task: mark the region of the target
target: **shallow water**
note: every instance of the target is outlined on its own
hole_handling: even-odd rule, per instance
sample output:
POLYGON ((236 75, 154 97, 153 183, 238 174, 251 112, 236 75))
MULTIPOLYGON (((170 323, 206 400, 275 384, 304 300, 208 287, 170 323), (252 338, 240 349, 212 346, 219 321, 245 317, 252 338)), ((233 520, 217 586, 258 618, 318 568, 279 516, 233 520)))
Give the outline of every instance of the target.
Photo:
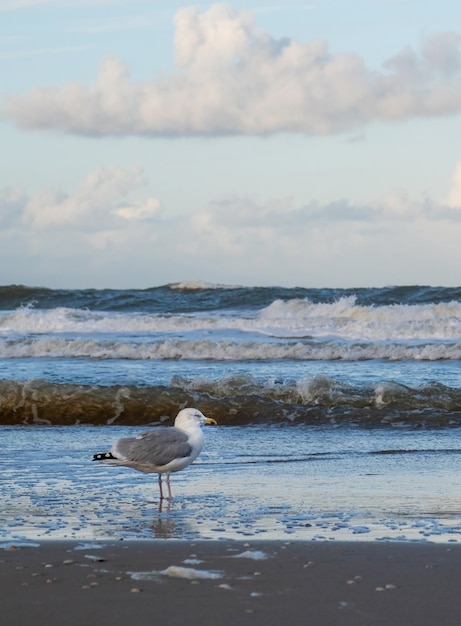
POLYGON ((92 427, 0 427, 2 450, 0 461, 1 478, 0 535, 2 541, 33 541, 47 539, 77 539, 81 540, 166 538, 181 539, 239 539, 243 538, 309 540, 390 540, 461 541, 461 430, 368 429, 351 427, 259 426, 206 428, 206 449, 192 466, 172 476, 173 502, 159 502, 156 475, 145 475, 130 469, 103 466, 90 460, 93 453, 106 450, 115 439, 140 432, 138 428, 116 426, 92 427))
POLYGON ((82 358, 0 358, 0 379, 25 381, 33 379, 43 379, 55 384, 70 383, 89 385, 136 385, 143 388, 152 385, 170 385, 179 379, 184 382, 198 380, 215 382, 227 377, 241 377, 250 376, 262 385, 269 380, 288 382, 296 380, 311 379, 319 376, 361 387, 368 385, 376 385, 384 381, 391 381, 416 388, 434 382, 450 387, 459 387, 461 379, 461 361, 396 361, 374 360, 365 362, 359 361, 317 361, 301 362, 293 361, 227 362, 183 360, 165 360, 153 361, 120 359, 90 360, 82 358))

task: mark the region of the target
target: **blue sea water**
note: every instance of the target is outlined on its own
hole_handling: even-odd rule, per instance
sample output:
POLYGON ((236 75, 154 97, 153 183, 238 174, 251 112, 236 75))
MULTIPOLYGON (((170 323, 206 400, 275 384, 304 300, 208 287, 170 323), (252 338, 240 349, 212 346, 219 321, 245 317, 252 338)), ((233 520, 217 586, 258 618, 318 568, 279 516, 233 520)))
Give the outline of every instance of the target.
POLYGON ((55 290, 17 286, 0 287, 0 397, 1 479, 0 532, 5 541, 54 538, 98 539, 136 537, 208 538, 381 539, 459 541, 461 524, 459 464, 461 460, 461 289, 412 286, 354 290, 251 287, 183 283, 142 290, 55 290), (174 501, 159 505, 155 479, 128 469, 102 467, 89 461, 93 453, 107 449, 115 439, 159 423, 169 423, 182 406, 196 406, 219 422, 218 428, 206 429, 207 447, 192 467, 173 476, 174 501))

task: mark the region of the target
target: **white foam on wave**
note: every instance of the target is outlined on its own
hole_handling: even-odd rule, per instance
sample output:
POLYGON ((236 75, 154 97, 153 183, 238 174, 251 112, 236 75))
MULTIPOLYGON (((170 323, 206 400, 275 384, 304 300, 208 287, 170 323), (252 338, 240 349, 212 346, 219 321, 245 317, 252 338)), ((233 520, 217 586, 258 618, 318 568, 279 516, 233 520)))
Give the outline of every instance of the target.
POLYGON ((100 312, 62 307, 48 310, 42 310, 25 307, 12 312, 0 313, 0 335, 15 334, 56 334, 60 333, 111 334, 128 334, 139 335, 157 333, 172 333, 227 329, 245 330, 250 323, 244 319, 227 318, 220 314, 190 314, 162 315, 146 313, 126 313, 100 312))
POLYGON ((69 356, 96 356, 103 358, 216 358, 217 352, 225 359, 349 359, 428 359, 459 358, 458 345, 461 339, 461 302, 418 305, 358 306, 353 296, 328 303, 313 303, 305 299, 277 300, 260 311, 225 311, 164 315, 149 313, 132 313, 100 312, 62 307, 46 310, 23 307, 14 311, 0 312, 0 336, 6 340, 0 349, 4 356, 23 356, 19 353, 24 350, 24 356, 34 356, 33 351, 45 350, 45 343, 37 344, 37 336, 62 343, 50 343, 48 350, 57 357, 69 350, 69 356), (152 353, 142 344, 129 340, 148 338, 152 346, 152 353), (31 345, 31 354, 27 353, 27 340, 31 345), (71 341, 68 335, 79 335, 71 341), (107 338, 113 336, 112 344, 107 338))
POLYGON ((301 332, 316 337, 335 337, 350 341, 379 340, 393 339, 397 340, 446 339, 459 340, 461 336, 461 302, 452 302, 435 304, 415 305, 395 304, 383 306, 367 306, 357 305, 355 296, 341 298, 333 303, 313 303, 307 300, 295 299, 287 301, 277 300, 260 312, 260 320, 273 328, 295 333, 301 332))
POLYGON ((74 338, 53 335, 33 336, 35 337, 0 338, 0 358, 71 358, 141 360, 246 361, 272 361, 281 360, 304 361, 326 361, 343 360, 347 361, 380 360, 396 361, 407 360, 433 361, 440 360, 461 360, 461 342, 393 343, 348 343, 340 341, 317 342, 313 341, 281 342, 263 343, 259 341, 241 342, 205 339, 185 340, 177 338, 145 341, 130 341, 125 337, 108 339, 86 336, 74 338))
POLYGON ((14 550, 20 548, 36 548, 40 547, 40 543, 38 543, 27 541, 8 541, 0 544, 0 549, 7 550, 14 550))

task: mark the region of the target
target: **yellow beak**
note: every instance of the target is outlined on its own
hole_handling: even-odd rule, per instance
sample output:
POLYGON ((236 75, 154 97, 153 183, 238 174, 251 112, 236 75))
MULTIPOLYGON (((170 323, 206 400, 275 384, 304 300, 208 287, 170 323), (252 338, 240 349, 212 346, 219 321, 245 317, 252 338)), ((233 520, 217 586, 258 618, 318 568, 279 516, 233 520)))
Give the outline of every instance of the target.
POLYGON ((205 423, 207 425, 217 425, 217 423, 214 419, 210 418, 206 418, 205 423))

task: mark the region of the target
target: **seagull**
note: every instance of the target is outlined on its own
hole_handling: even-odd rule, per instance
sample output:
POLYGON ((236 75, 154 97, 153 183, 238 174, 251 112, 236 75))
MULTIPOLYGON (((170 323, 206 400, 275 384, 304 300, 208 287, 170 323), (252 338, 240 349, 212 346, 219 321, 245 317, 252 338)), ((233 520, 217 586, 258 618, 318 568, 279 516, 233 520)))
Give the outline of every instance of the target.
POLYGON ((170 474, 185 468, 195 460, 203 449, 204 437, 201 425, 217 425, 216 421, 203 415, 197 408, 187 408, 180 411, 175 419, 174 427, 158 427, 140 434, 136 437, 123 438, 118 440, 107 453, 98 453, 93 456, 93 461, 100 461, 113 465, 130 467, 146 473, 157 473, 161 500, 164 499, 162 483, 162 474, 166 473, 166 482, 168 490, 168 499, 173 499, 170 483, 170 474))

